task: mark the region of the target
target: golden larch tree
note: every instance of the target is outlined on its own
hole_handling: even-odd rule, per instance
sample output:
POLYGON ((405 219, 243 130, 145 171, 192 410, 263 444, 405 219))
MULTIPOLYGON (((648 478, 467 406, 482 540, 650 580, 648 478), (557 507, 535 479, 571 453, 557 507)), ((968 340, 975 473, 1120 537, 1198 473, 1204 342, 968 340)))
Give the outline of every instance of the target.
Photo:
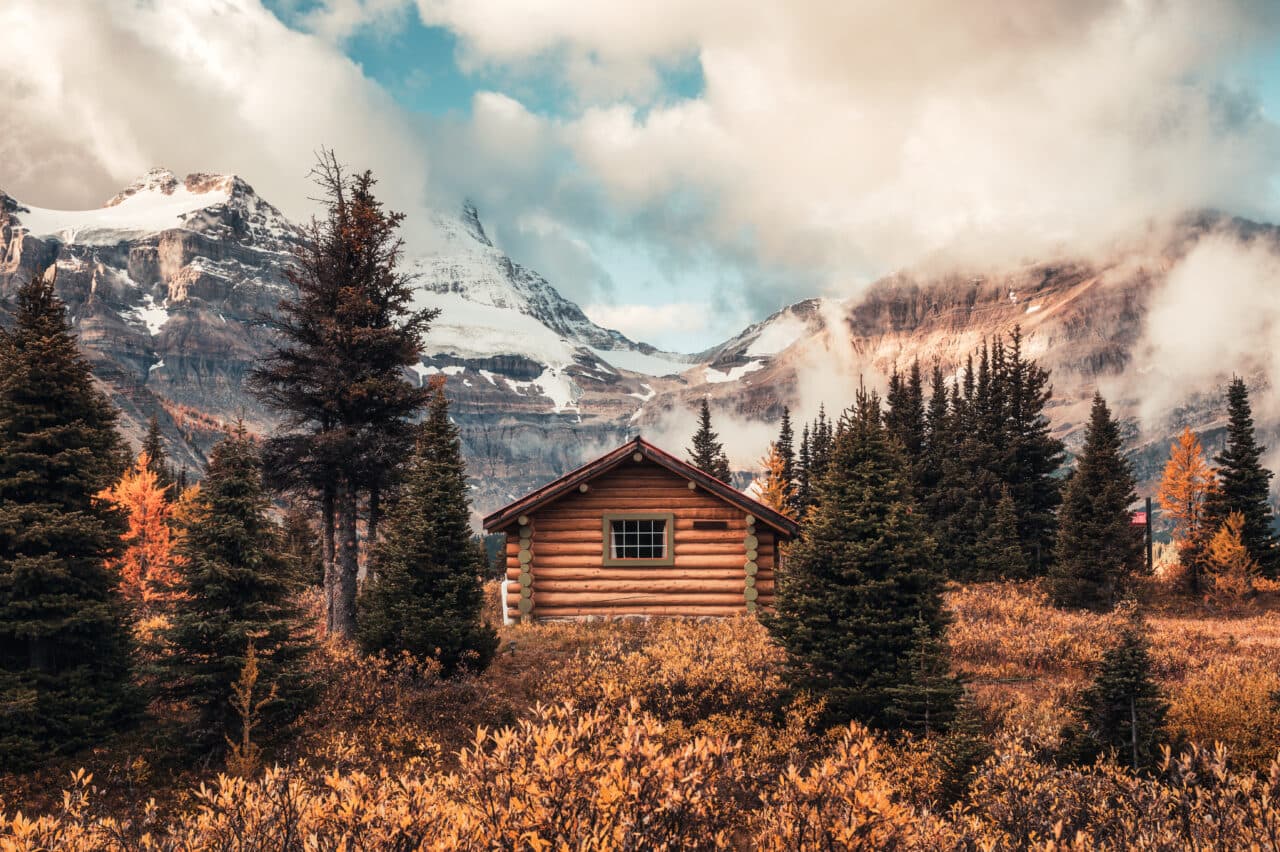
POLYGON ((771 443, 767 454, 760 460, 764 470, 764 478, 760 486, 760 501, 784 515, 792 516, 793 484, 785 476, 786 464, 776 444, 771 443))
POLYGON ((128 526, 123 538, 125 550, 107 566, 118 575, 121 594, 145 617, 175 597, 178 578, 174 563, 173 533, 171 524, 173 507, 167 498, 167 488, 160 485, 156 474, 149 467, 149 458, 144 451, 116 484, 99 495, 122 509, 126 513, 128 526))
POLYGON ((1209 540, 1207 548, 1207 562, 1213 576, 1208 595, 1213 603, 1226 607, 1237 605, 1253 592, 1253 583, 1258 571, 1258 566, 1243 540, 1244 514, 1234 511, 1209 540))
POLYGON ((1207 502, 1216 488, 1216 471, 1206 460, 1200 440, 1189 428, 1185 428, 1172 445, 1157 496, 1161 509, 1173 522, 1173 536, 1190 590, 1194 593, 1200 590, 1200 576, 1205 558, 1205 548, 1213 531, 1209 526, 1206 509, 1207 502))

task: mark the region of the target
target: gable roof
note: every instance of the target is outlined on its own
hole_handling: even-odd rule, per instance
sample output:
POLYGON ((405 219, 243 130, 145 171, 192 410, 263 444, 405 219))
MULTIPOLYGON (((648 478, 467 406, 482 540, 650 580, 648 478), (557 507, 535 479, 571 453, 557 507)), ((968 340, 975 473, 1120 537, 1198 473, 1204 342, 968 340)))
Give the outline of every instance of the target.
POLYGON ((493 532, 506 527, 520 516, 573 492, 583 483, 620 466, 638 452, 648 460, 694 483, 789 538, 795 537, 800 532, 797 522, 678 458, 669 454, 637 436, 616 449, 578 468, 484 518, 483 525, 486 531, 493 532))

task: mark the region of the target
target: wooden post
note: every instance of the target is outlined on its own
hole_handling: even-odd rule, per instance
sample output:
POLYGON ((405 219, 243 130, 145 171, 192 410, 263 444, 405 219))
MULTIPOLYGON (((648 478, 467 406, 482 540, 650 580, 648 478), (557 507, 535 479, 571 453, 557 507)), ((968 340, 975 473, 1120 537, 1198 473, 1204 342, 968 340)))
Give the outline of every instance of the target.
POLYGON ((744 596, 747 613, 754 613, 757 608, 758 591, 755 587, 758 564, 758 540, 755 534, 755 518, 751 515, 745 515, 744 558, 744 596))
POLYGON ((533 527, 529 517, 523 515, 518 519, 520 533, 518 554, 520 594, 518 605, 521 621, 526 622, 532 619, 533 600, 532 595, 532 570, 533 560, 532 547, 533 527))
POLYGON ((1151 498, 1147 498, 1147 577, 1151 576, 1156 570, 1155 560, 1152 559, 1153 548, 1152 544, 1151 525, 1152 520, 1151 513, 1151 498))

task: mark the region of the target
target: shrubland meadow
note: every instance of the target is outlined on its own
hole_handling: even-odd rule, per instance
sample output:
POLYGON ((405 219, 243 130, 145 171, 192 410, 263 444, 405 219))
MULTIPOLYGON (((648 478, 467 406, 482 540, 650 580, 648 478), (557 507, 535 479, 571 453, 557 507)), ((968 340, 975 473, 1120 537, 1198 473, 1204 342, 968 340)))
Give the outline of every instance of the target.
MULTIPOLYGON (((173 471, 155 424, 138 454, 128 449, 76 343, 52 274, 34 277, 20 292, 15 326, 0 333, 0 850, 638 849, 899 850, 1280 849, 1280 551, 1245 381, 1226 387, 1227 445, 1211 459, 1189 430, 1173 443, 1156 500, 1172 542, 1149 571, 1134 475, 1106 400, 1095 397, 1083 446, 1071 460, 1046 422, 1052 377, 1023 354, 1019 331, 981 346, 953 379, 915 364, 891 378, 885 398, 860 388, 796 432, 784 411, 757 494, 802 527, 776 574, 776 607, 734 617, 502 623, 507 594, 470 521, 466 466, 443 386, 408 379, 435 314, 410 310, 410 279, 398 270, 400 217, 381 208, 369 173, 350 174, 327 153, 316 172, 328 208, 298 247, 291 277, 298 290, 270 321, 279 345, 247 380, 281 425, 268 435, 231 425, 199 475, 173 471)), ((720 480, 731 474, 705 403, 689 462, 720 480)))

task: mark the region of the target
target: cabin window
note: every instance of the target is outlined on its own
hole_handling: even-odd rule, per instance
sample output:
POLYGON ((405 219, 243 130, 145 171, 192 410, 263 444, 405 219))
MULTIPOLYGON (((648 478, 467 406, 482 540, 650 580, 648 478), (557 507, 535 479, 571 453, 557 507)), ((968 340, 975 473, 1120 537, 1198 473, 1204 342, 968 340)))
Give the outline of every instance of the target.
POLYGON ((672 530, 675 520, 671 514, 648 514, 629 513, 606 515, 603 522, 604 543, 604 565, 673 565, 672 530))

